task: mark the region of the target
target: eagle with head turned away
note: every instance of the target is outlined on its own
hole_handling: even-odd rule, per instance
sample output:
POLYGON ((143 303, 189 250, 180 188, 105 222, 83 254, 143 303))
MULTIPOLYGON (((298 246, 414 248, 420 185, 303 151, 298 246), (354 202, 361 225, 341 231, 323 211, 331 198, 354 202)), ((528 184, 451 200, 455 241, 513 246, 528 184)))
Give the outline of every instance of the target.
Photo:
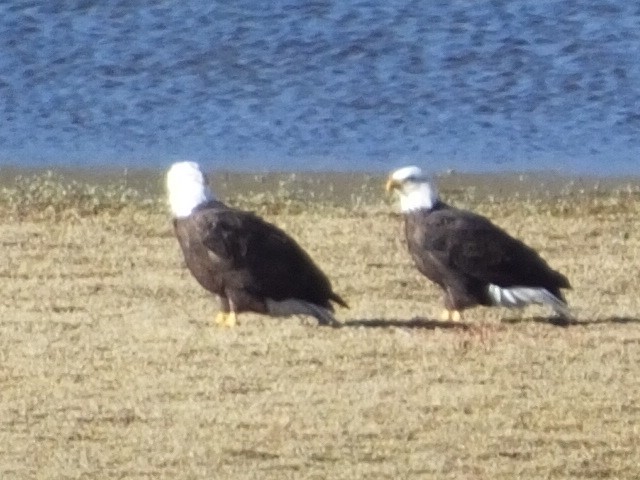
POLYGON ((463 310, 477 305, 515 307, 522 307, 528 304, 542 304, 550 306, 555 312, 564 318, 570 318, 569 309, 561 290, 571 288, 568 278, 551 268, 536 251, 514 238, 483 216, 467 211, 454 208, 442 202, 434 186, 420 168, 411 165, 392 172, 387 181, 385 189, 389 192, 395 191, 399 195, 401 211, 404 215, 406 240, 410 254, 420 272, 442 288, 445 308, 441 319, 459 321, 463 310))
POLYGON ((217 324, 230 327, 236 324, 238 313, 253 312, 275 316, 308 315, 315 317, 321 325, 339 325, 333 314, 334 309, 331 301, 347 308, 346 302, 334 291, 328 278, 296 241, 279 228, 252 213, 232 208, 215 199, 198 164, 193 162, 179 162, 172 165, 168 171, 166 180, 175 233, 183 253, 187 267, 201 286, 218 297, 220 301, 220 310, 215 319, 217 324))

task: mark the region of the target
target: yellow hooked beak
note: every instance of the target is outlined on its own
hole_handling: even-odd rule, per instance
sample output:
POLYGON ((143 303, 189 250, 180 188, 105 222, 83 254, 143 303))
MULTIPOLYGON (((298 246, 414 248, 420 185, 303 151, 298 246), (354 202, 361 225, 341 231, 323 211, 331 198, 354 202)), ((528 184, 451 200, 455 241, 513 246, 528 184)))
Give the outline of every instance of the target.
POLYGON ((389 177, 385 185, 385 189, 387 193, 391 193, 393 190, 401 188, 401 183, 391 177, 389 177))

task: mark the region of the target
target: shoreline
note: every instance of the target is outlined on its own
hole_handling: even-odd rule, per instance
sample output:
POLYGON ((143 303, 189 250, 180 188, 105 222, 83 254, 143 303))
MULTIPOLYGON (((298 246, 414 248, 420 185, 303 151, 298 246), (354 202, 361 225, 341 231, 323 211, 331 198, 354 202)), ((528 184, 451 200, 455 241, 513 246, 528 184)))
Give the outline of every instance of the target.
MULTIPOLYGON (((453 194, 472 195, 475 199, 492 198, 545 198, 580 195, 585 193, 640 192, 640 176, 619 176, 605 177, 563 174, 547 171, 488 173, 468 173, 452 171, 448 172, 436 172, 432 175, 435 183, 444 195, 453 194)), ((384 199, 384 182, 387 174, 376 172, 338 172, 334 171, 242 172, 221 170, 208 173, 214 192, 222 198, 231 196, 276 193, 301 199, 311 198, 323 201, 345 201, 357 197, 374 200, 378 194, 384 199)), ((145 196, 158 196, 164 194, 164 170, 107 168, 99 171, 81 168, 36 168, 0 167, 0 188, 10 188, 15 185, 17 178, 43 178, 50 174, 55 181, 103 186, 118 185, 133 189, 145 196)))

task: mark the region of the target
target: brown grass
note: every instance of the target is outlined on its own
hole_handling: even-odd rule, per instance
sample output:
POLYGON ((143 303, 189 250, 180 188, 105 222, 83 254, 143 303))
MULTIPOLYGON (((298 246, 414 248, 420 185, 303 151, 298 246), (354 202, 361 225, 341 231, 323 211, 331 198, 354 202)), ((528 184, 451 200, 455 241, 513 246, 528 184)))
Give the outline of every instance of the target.
POLYGON ((186 272, 161 197, 144 197, 122 185, 71 185, 51 176, 25 179, 0 194, 2 242, 0 321, 0 475, 1 479, 48 478, 233 478, 287 479, 422 478, 488 479, 637 478, 639 467, 640 330, 639 257, 640 198, 634 189, 510 196, 501 199, 471 194, 472 188, 444 190, 456 204, 478 210, 540 250, 550 263, 570 276, 575 289, 567 295, 577 315, 577 323, 559 327, 546 319, 547 310, 532 307, 520 313, 496 308, 470 311, 462 327, 431 320, 441 311, 439 292, 415 271, 404 248, 400 219, 392 205, 367 186, 358 196, 339 202, 309 200, 277 189, 268 194, 232 196, 229 202, 255 209, 296 237, 332 278, 336 288, 352 306, 337 313, 346 323, 342 329, 319 328, 306 318, 273 319, 245 314, 236 330, 219 330, 211 324, 218 305, 186 272))

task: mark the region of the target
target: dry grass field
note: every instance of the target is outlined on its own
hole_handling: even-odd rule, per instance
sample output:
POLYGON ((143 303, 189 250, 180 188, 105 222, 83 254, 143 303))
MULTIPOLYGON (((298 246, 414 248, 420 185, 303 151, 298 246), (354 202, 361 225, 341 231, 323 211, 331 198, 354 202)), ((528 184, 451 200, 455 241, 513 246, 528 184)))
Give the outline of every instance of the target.
POLYGON ((0 194, 2 256, 0 268, 0 479, 219 479, 491 479, 638 478, 640 470, 640 195, 636 184, 540 183, 538 189, 517 178, 442 179, 443 196, 458 206, 476 209, 537 249, 574 284, 567 296, 577 320, 565 326, 548 319, 546 310, 532 306, 522 312, 481 308, 468 312, 462 325, 436 322, 441 307, 439 291, 416 272, 405 249, 397 206, 383 195, 381 178, 352 175, 341 181, 322 177, 272 176, 219 177, 216 188, 228 203, 255 210, 292 234, 311 253, 352 307, 338 311, 343 328, 318 327, 308 318, 275 319, 241 314, 239 326, 229 331, 212 325, 218 303, 200 288, 185 269, 156 176, 94 184, 47 175, 9 180, 0 194))

